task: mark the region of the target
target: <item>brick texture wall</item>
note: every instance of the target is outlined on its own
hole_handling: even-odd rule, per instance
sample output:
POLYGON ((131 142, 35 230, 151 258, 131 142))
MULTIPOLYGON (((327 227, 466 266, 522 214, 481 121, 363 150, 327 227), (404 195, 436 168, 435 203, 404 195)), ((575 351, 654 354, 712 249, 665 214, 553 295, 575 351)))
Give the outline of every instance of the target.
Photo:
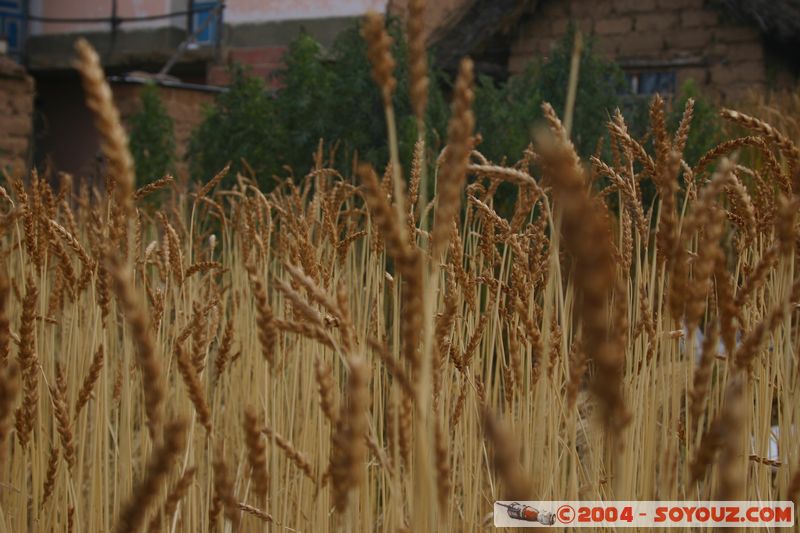
POLYGON ((648 69, 675 70, 678 87, 690 77, 706 92, 725 101, 734 101, 743 97, 751 89, 764 89, 766 82, 764 48, 758 31, 752 27, 735 23, 706 0, 542 0, 534 10, 522 19, 513 38, 509 67, 511 72, 520 72, 527 62, 538 56, 546 56, 566 31, 570 20, 585 33, 595 36, 597 50, 631 70, 648 69))
POLYGON ((34 81, 25 71, 22 67, 8 57, 0 56, 0 169, 6 169, 13 175, 18 175, 26 171, 29 158, 30 142, 32 135, 32 120, 34 93, 34 81))
MULTIPOLYGON (((159 87, 160 96, 166 108, 174 123, 177 158, 177 173, 181 176, 187 176, 187 166, 184 159, 192 130, 202 121, 204 104, 212 104, 216 93, 185 89, 164 87, 159 87)), ((124 121, 140 109, 140 93, 142 86, 138 84, 115 84, 113 88, 114 98, 124 121)))
POLYGON ((224 64, 212 65, 208 69, 206 82, 211 85, 220 86, 227 86, 231 83, 230 66, 234 64, 240 64, 249 68, 250 74, 262 78, 269 87, 278 87, 280 83, 275 73, 283 67, 283 57, 287 49, 287 46, 267 46, 262 47, 233 48, 228 51, 227 60, 224 64))

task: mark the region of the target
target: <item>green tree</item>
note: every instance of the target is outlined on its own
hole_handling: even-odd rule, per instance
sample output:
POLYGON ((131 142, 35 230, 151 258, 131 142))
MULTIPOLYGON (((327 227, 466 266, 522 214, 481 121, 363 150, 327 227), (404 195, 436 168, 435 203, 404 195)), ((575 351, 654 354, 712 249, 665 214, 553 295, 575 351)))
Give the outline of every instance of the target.
MULTIPOLYGON (((280 85, 272 94, 267 92, 261 80, 253 79, 240 66, 234 69, 233 82, 228 92, 220 95, 192 136, 189 151, 193 176, 200 177, 212 174, 231 159, 237 170, 240 157, 245 159, 263 186, 269 186, 269 178, 287 166, 296 174, 304 174, 310 167, 320 139, 324 140, 328 148, 336 147, 336 168, 349 174, 354 156, 382 168, 388 160, 385 119, 379 90, 372 79, 364 41, 355 25, 339 34, 330 50, 326 50, 310 36, 303 34, 291 44, 284 58, 284 68, 276 74, 280 85)), ((398 143, 403 166, 409 167, 416 138, 416 124, 412 114, 408 97, 408 76, 405 40, 397 22, 390 22, 389 30, 394 39, 392 52, 397 62, 395 74, 398 82, 393 101, 398 129, 398 143)), ((447 106, 438 82, 432 82, 430 90, 428 112, 429 143, 434 149, 446 130, 447 106)), ((430 74, 436 80, 441 80, 441 74, 435 71, 430 74)))
MULTIPOLYGON (((574 29, 570 28, 552 52, 546 61, 536 60, 529 63, 523 72, 512 76, 504 83, 498 84, 488 77, 480 77, 476 90, 476 101, 475 106, 478 130, 484 139, 480 149, 489 158, 498 161, 506 157, 512 160, 519 158, 531 140, 533 128, 542 119, 541 104, 545 101, 551 104, 559 116, 563 116, 574 40, 574 29)), ((587 38, 582 49, 572 132, 573 141, 579 153, 585 157, 593 153, 600 138, 605 135, 605 126, 609 113, 620 105, 620 97, 625 87, 623 73, 617 65, 600 57, 594 50, 594 39, 587 38)))
POLYGON ((189 144, 190 170, 194 178, 201 179, 211 177, 231 161, 233 173, 244 170, 243 160, 261 178, 267 179, 280 169, 276 158, 273 140, 276 133, 273 129, 275 114, 275 104, 272 96, 266 89, 261 79, 250 76, 244 68, 238 66, 232 69, 232 82, 228 91, 219 95, 212 106, 206 106, 204 119, 192 134, 189 144))
POLYGON ((277 163, 287 165, 300 173, 311 164, 313 154, 317 147, 320 138, 330 141, 335 140, 329 137, 331 126, 329 122, 332 114, 330 107, 334 102, 331 92, 332 78, 330 67, 326 63, 321 45, 307 34, 303 34, 292 43, 284 57, 285 67, 279 73, 279 78, 282 84, 275 97, 275 113, 272 138, 275 144, 277 163))
MULTIPOLYGON (((593 154, 600 138, 606 134, 606 124, 610 113, 620 105, 620 97, 626 90, 624 74, 618 64, 605 59, 594 50, 594 38, 586 37, 582 48, 572 130, 572 139, 579 153, 584 157, 593 154)), ((561 118, 564 114, 575 29, 572 26, 541 69, 541 86, 542 98, 550 103, 561 118)))
POLYGON ((175 154, 175 146, 174 124, 161 100, 157 87, 153 84, 148 84, 143 87, 140 96, 140 110, 130 117, 130 149, 135 162, 138 185, 144 185, 161 178, 167 174, 174 172, 175 154))
MULTIPOLYGON (((331 50, 332 92, 331 110, 335 112, 330 117, 332 140, 340 140, 345 158, 358 151, 359 159, 368 161, 376 165, 385 165, 389 158, 386 140, 386 126, 380 93, 371 75, 371 67, 367 58, 366 45, 357 26, 340 33, 331 50)), ((388 30, 393 39, 392 54, 396 62, 395 76, 398 81, 393 98, 398 134, 398 146, 402 163, 408 168, 416 139, 416 126, 409 100, 409 80, 406 43, 401 23, 392 18, 388 25, 388 30)), ((426 122, 428 129, 429 144, 433 146, 445 133, 448 113, 447 106, 439 82, 443 74, 432 68, 426 122)))
POLYGON ((541 110, 542 97, 537 78, 537 68, 532 62, 522 73, 510 77, 506 83, 498 84, 489 76, 479 76, 476 86, 475 110, 477 131, 481 133, 483 141, 478 149, 489 158, 496 161, 508 158, 512 161, 521 157, 523 152, 531 141, 533 128, 542 115, 541 110))
MULTIPOLYGON (((269 187, 272 175, 284 173, 287 166, 300 176, 309 169, 321 138, 329 149, 336 148, 335 166, 346 175, 350 172, 354 155, 380 168, 388 162, 385 119, 380 94, 372 78, 365 44, 356 25, 340 33, 328 51, 307 34, 300 35, 290 46, 284 58, 284 67, 278 74, 279 88, 268 92, 262 80, 251 78, 243 67, 234 67, 231 90, 219 96, 192 137, 189 150, 193 175, 199 179, 209 177, 231 160, 234 170, 242 170, 242 158, 252 168, 262 186, 269 187)), ((533 128, 542 120, 541 103, 548 100, 559 115, 563 116, 575 32, 571 28, 546 60, 533 60, 524 71, 502 82, 480 75, 476 84, 476 130, 484 138, 479 148, 491 161, 518 160, 532 138, 533 128)), ((572 136, 580 155, 585 158, 594 153, 599 139, 606 135, 606 121, 616 107, 623 108, 632 133, 641 136, 647 131, 647 99, 627 94, 624 76, 618 65, 597 55, 592 37, 586 39, 581 55, 572 136)), ((392 51, 396 64, 397 87, 393 99, 397 124, 401 164, 408 169, 417 134, 408 96, 407 51, 402 29, 394 20, 387 27, 394 40, 392 51)), ((444 141, 449 113, 445 95, 449 84, 442 72, 432 68, 427 120, 429 147, 437 153, 444 141)), ((684 100, 690 95, 696 98, 694 126, 686 149, 689 162, 714 140, 713 109, 688 85, 675 107, 678 121, 684 100)), ((508 188, 509 202, 513 202, 514 187, 508 188)))

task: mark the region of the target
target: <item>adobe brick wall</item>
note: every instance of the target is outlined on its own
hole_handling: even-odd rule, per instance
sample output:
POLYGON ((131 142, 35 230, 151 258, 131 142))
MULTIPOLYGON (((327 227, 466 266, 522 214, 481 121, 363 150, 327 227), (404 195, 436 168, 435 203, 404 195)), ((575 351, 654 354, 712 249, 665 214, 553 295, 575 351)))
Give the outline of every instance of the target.
MULTIPOLYGON (((191 132, 202 121, 204 104, 213 104, 215 93, 161 86, 158 91, 168 113, 174 121, 174 125, 177 157, 176 170, 179 176, 186 177, 188 173, 185 157, 191 132)), ((140 109, 140 92, 143 86, 138 84, 125 84, 119 83, 112 86, 115 102, 119 109, 121 117, 125 121, 140 109)))
POLYGON ((570 20, 585 33, 595 35, 597 51, 625 66, 656 61, 671 63, 667 66, 658 66, 659 70, 676 70, 678 87, 690 77, 707 93, 724 101, 734 101, 745 96, 748 90, 766 88, 764 48, 761 37, 755 28, 733 22, 706 0, 542 0, 536 9, 522 20, 513 39, 509 66, 510 72, 520 72, 531 58, 546 56, 565 33, 570 20))
POLYGON ((26 171, 29 158, 30 142, 32 135, 32 122, 33 104, 35 88, 33 79, 25 72, 24 68, 6 56, 0 56, 0 168, 8 170, 12 176, 18 175, 26 171))

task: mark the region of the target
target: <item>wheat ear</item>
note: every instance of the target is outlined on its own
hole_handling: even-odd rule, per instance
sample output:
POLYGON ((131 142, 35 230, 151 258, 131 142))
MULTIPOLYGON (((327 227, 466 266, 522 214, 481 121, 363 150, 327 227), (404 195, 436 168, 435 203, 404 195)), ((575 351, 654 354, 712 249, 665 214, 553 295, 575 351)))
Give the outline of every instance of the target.
POLYGON ((134 289, 128 269, 114 264, 110 269, 119 303, 128 321, 139 364, 142 370, 145 401, 145 410, 147 417, 147 424, 151 438, 155 440, 159 439, 158 431, 162 424, 163 410, 163 404, 166 394, 161 364, 156 354, 156 349, 145 308, 141 299, 134 289))
POLYGON ((460 63, 458 75, 456 79, 450 120, 448 126, 448 140, 442 164, 437 177, 437 198, 435 218, 431 236, 433 252, 437 255, 446 249, 452 223, 458 213, 461 203, 461 196, 464 187, 471 148, 471 138, 475 123, 472 107, 474 97, 473 88, 473 62, 466 57, 460 63))
POLYGON ((347 402, 342 405, 337 429, 332 436, 332 445, 330 471, 333 483, 333 501, 337 512, 342 513, 347 509, 349 492, 357 488, 363 480, 367 450, 366 439, 368 434, 367 419, 367 412, 369 400, 369 369, 365 361, 358 359, 350 359, 349 364, 348 391, 347 402))
POLYGON ((246 406, 244 413, 244 424, 245 442, 248 454, 247 457, 251 470, 251 474, 254 486, 254 492, 258 499, 259 503, 266 503, 269 489, 269 478, 267 470, 266 445, 260 431, 261 426, 257 410, 252 406, 246 406))
POLYGON ((94 355, 88 372, 79 391, 78 398, 75 405, 74 414, 74 418, 77 419, 81 411, 91 397, 94 386, 98 379, 104 362, 104 355, 103 346, 100 345, 94 355))
POLYGON ((18 364, 13 361, 5 367, 0 367, 0 468, 2 468, 4 461, 6 439, 12 427, 11 418, 20 387, 20 374, 18 364))
POLYGON ((36 352, 35 318, 38 295, 38 290, 31 277, 29 276, 23 301, 20 331, 20 348, 18 354, 18 360, 23 379, 23 398, 22 405, 17 409, 15 425, 19 442, 23 448, 27 445, 32 430, 35 424, 39 399, 39 364, 36 352))
POLYGON ((186 421, 178 420, 168 424, 165 428, 164 435, 164 442, 154 451, 145 471, 144 478, 135 486, 131 497, 122 509, 115 531, 119 533, 130 533, 137 532, 145 522, 148 508, 154 503, 162 484, 168 476, 172 466, 186 446, 186 421))
POLYGON ((161 512, 153 516, 148 527, 149 533, 156 533, 161 530, 163 517, 163 524, 168 524, 175 513, 180 502, 190 489, 196 471, 196 467, 189 467, 182 475, 169 491, 161 512))
POLYGON ((106 80, 98 55, 89 42, 82 38, 74 44, 78 57, 74 66, 80 72, 86 97, 87 106, 92 110, 95 116, 95 124, 102 138, 102 150, 108 160, 110 175, 115 182, 116 200, 126 218, 133 214, 135 178, 134 163, 128 147, 128 138, 122 126, 118 110, 114 104, 111 90, 106 80))
POLYGON ((202 384, 197 374, 196 368, 189 355, 183 347, 180 342, 176 341, 174 347, 174 351, 179 371, 186 387, 189 396, 201 423, 209 434, 212 428, 211 421, 211 413, 202 384))

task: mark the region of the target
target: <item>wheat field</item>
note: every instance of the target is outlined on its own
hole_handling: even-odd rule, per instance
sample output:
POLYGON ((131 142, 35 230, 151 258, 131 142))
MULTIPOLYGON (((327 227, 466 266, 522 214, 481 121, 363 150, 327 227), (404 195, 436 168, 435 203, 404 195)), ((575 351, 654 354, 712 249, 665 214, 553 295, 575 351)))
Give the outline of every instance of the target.
MULTIPOLYGON (((76 45, 76 60, 108 162, 106 183, 41 176, 4 176, 0 228, 0 532, 45 531, 471 531, 490 528, 495 499, 544 500, 795 500, 800 492, 800 402, 797 318, 800 278, 795 272, 800 151, 790 138, 760 119, 725 109, 722 116, 747 132, 718 146, 692 167, 681 158, 693 117, 690 101, 677 132, 666 131, 664 100, 652 100, 648 143, 631 137, 619 112, 608 119, 612 158, 581 161, 552 107, 520 161, 501 166, 482 157, 472 114, 472 63, 465 58, 456 77, 446 149, 432 154, 421 133, 410 169, 398 164, 392 104, 394 64, 382 18, 370 15, 363 26, 376 81, 384 97, 391 160, 379 172, 364 163, 346 177, 334 171, 321 147, 309 175, 282 179, 271 192, 260 191, 253 176, 237 175, 232 186, 220 186, 227 169, 206 182, 182 187, 170 176, 137 190, 127 140, 97 56, 84 40, 76 45), (502 182, 517 187, 515 211, 505 218, 494 210, 495 193, 502 182), (156 209, 148 199, 155 192, 167 197, 156 209)), ((418 0, 412 4, 408 29, 412 103, 422 132, 427 78, 418 0)))

